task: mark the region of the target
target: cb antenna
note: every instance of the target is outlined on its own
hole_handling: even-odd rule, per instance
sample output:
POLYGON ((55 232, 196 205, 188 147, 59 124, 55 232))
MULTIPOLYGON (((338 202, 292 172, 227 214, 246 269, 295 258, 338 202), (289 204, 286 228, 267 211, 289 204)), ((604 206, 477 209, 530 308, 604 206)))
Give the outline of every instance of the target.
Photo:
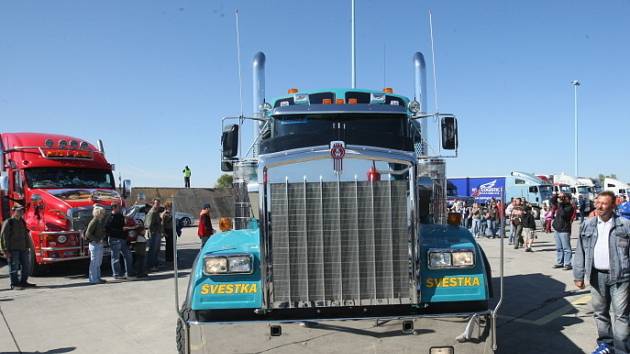
MULTIPOLYGON (((242 81, 241 68, 240 45, 239 16, 239 12, 237 8, 235 11, 236 40, 237 58, 238 75, 239 83, 240 112, 239 123, 239 131, 242 131, 242 127, 244 114, 243 109, 242 81)), ((238 146, 239 157, 240 159, 242 153, 241 138, 239 133, 238 143, 239 147, 238 146)))
POLYGON ((352 89, 356 88, 356 51, 355 28, 355 0, 351 0, 351 5, 352 12, 351 19, 351 54, 352 82, 352 89))
POLYGON ((433 79, 434 93, 434 97, 435 113, 439 112, 438 99, 437 83, 436 68, 435 56, 434 39, 433 32, 432 17, 432 13, 430 9, 429 11, 430 36, 431 42, 432 59, 433 79))

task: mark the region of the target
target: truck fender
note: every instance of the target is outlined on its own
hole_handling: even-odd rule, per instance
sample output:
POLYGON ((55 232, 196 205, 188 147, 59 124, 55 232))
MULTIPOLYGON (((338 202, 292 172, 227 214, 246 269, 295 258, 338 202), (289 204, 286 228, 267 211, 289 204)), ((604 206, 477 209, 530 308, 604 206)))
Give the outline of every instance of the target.
POLYGON ((489 298, 493 298, 494 294, 493 293, 493 287, 492 276, 491 267, 486 255, 483 249, 479 248, 484 264, 485 271, 488 284, 489 298))

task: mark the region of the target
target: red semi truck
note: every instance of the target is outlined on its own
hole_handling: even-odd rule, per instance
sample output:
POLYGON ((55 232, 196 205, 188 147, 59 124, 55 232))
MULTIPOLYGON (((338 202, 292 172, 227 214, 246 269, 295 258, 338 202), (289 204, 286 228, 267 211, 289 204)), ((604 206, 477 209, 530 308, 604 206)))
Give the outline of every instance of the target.
MULTIPOLYGON (((31 245, 31 268, 34 273, 39 273, 48 265, 69 261, 89 258, 88 244, 81 236, 92 217, 93 205, 98 204, 111 211, 111 204, 124 204, 124 198, 130 191, 130 181, 124 181, 121 195, 117 192, 113 172, 113 165, 106 160, 102 142, 98 141, 98 148, 84 140, 68 136, 42 133, 0 133, 0 222, 10 217, 10 208, 17 203, 25 208, 24 218, 30 231, 31 245)), ((126 230, 131 241, 141 230, 133 220, 128 220, 126 230)))

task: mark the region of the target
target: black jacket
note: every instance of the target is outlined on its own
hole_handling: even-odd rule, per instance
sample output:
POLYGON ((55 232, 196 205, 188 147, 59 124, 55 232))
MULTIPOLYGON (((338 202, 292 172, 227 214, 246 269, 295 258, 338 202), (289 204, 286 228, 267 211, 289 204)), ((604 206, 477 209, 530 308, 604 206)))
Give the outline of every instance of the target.
POLYGON ((106 226, 106 235, 112 238, 122 239, 126 239, 125 233, 123 229, 125 224, 125 220, 123 215, 120 213, 115 214, 111 214, 107 221, 106 226))
POLYGON ((553 206, 557 206, 556 213, 552 225, 554 229, 558 232, 567 233, 571 233, 571 229, 572 219, 574 211, 573 206, 569 203, 558 203, 557 198, 551 198, 551 203, 553 206))
POLYGON ((532 211, 526 211, 522 216, 521 218, 523 227, 526 228, 536 229, 535 219, 534 218, 531 212, 532 211))

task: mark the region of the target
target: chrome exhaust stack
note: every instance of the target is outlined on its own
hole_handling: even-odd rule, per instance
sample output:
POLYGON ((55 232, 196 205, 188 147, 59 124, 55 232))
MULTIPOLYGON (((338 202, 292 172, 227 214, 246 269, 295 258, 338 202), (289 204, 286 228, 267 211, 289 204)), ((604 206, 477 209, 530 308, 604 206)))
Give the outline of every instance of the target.
MULTIPOLYGON (((264 114, 261 106, 265 103, 265 64, 266 58, 264 52, 259 52, 255 54, 252 65, 253 67, 253 113, 255 118, 264 118, 264 114)), ((263 121, 254 121, 254 138, 256 141, 253 150, 253 155, 254 159, 258 155, 259 149, 260 139, 256 139, 262 131, 263 121)))
MULTIPOLYGON (((418 101, 421 107, 420 112, 426 114, 428 110, 427 101, 427 89, 426 66, 424 57, 421 52, 416 52, 413 57, 414 67, 415 96, 414 99, 418 101)), ((420 155, 425 156, 428 154, 428 122, 425 117, 421 122, 422 150, 420 155)))

